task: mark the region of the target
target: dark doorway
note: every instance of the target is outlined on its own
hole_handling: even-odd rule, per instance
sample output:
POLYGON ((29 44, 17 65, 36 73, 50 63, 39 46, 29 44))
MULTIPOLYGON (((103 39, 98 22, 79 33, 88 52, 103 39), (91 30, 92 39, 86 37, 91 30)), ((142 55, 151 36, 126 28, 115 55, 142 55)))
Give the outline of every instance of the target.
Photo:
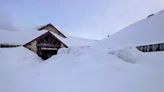
POLYGON ((61 42, 51 34, 49 33, 48 33, 43 36, 42 37, 42 38, 37 39, 37 52, 38 56, 39 56, 44 60, 48 59, 49 58, 53 55, 56 55, 59 48, 60 50, 61 46, 61 42))

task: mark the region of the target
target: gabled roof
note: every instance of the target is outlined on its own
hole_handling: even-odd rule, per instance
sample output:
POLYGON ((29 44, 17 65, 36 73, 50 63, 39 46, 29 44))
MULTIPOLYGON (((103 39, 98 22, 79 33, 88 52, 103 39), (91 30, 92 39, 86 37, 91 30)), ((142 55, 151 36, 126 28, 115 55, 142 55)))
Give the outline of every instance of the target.
POLYGON ((34 39, 30 41, 25 44, 26 46, 29 42, 30 43, 39 38, 43 36, 48 34, 52 34, 53 37, 57 39, 67 47, 69 47, 60 39, 61 38, 53 34, 53 32, 51 32, 47 31, 47 32, 35 38, 32 38, 34 39))
MULTIPOLYGON (((46 30, 47 27, 51 27, 57 31, 60 35, 61 36, 65 38, 68 38, 66 36, 55 27, 50 23, 46 25, 39 28, 37 29, 40 30, 46 30)), ((49 29, 48 31, 50 31, 49 29)))

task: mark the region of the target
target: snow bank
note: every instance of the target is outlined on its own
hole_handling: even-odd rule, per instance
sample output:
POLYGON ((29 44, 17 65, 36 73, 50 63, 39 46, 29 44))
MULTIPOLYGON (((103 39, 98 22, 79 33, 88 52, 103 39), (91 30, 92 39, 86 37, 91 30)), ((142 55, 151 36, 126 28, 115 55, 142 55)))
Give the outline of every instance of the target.
POLYGON ((61 49, 58 55, 53 57, 33 68, 28 70, 27 72, 21 73, 19 79, 16 78, 17 82, 12 88, 16 91, 33 92, 47 92, 45 91, 52 92, 56 91, 59 92, 108 92, 109 90, 109 84, 107 83, 110 83, 108 79, 111 75, 107 72, 110 72, 114 74, 114 70, 118 72, 127 67, 125 67, 129 63, 126 63, 114 56, 107 53, 95 53, 98 52, 89 47, 81 47, 79 48, 61 49), (111 66, 112 67, 114 68, 110 70, 111 66), (121 65, 126 65, 124 66, 121 65), (26 81, 29 80, 31 81, 26 81))
POLYGON ((22 66, 30 64, 39 63, 41 61, 42 61, 36 54, 23 47, 15 47, 13 48, 0 48, 0 66, 8 66, 13 67, 14 65, 14 67, 18 66, 22 66))
MULTIPOLYGON (((38 64, 43 61, 37 56, 37 55, 27 49, 23 47, 17 47, 13 48, 0 48, 0 77, 1 75, 0 80, 0 92, 19 92, 19 90, 14 91, 12 87, 13 85, 17 85, 17 84, 19 81, 19 77, 21 74, 19 76, 19 72, 21 72, 19 71, 26 72, 26 70, 31 69, 29 68, 38 64)), ((25 79, 29 81, 31 80, 29 79, 25 79)), ((19 85, 23 85, 25 84, 21 84, 19 85)), ((27 74, 26 76, 28 76, 27 74)))
POLYGON ((126 48, 116 49, 110 49, 109 54, 115 55, 125 61, 131 63, 135 63, 137 60, 137 55, 142 54, 138 52, 140 51, 136 51, 138 50, 136 48, 128 47, 124 47, 126 48))
POLYGON ((77 56, 87 53, 89 53, 87 52, 92 50, 92 48, 88 46, 83 46, 81 47, 77 47, 63 48, 59 49, 58 54, 58 55, 65 54, 73 55, 77 56))
POLYGON ((66 54, 68 55, 79 56, 90 53, 93 54, 93 52, 97 53, 101 53, 105 54, 103 53, 108 53, 112 55, 114 55, 123 60, 130 63, 135 63, 137 60, 137 56, 138 56, 142 53, 140 52, 135 48, 131 47, 126 47, 118 49, 100 50, 95 48, 94 48, 86 46, 87 47, 75 47, 67 48, 63 48, 58 51, 58 55, 66 55, 66 54))

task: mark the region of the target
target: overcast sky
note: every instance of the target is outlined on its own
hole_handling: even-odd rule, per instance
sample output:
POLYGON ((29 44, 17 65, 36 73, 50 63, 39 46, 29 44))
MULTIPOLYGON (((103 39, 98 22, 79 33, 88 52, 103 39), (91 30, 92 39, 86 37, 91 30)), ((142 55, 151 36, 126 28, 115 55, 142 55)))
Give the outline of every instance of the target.
POLYGON ((144 18, 149 14, 158 12, 164 9, 164 0, 0 0, 0 28, 3 29, 11 30, 22 29, 29 29, 34 28, 40 25, 45 25, 43 24, 51 23, 63 32, 68 34, 80 37, 94 39, 100 39, 105 37, 109 34, 113 33, 133 23, 144 18))

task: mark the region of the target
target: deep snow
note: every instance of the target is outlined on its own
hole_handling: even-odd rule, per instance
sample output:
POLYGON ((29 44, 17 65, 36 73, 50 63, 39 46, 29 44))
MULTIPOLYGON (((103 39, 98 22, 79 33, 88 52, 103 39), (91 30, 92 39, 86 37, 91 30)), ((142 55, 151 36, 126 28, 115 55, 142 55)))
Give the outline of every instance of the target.
MULTIPOLYGON (((22 47, 17 47, 19 48, 14 48, 6 50, 0 48, 0 57, 1 55, 0 61, 2 62, 0 71, 1 75, 0 81, 0 91, 3 92, 110 92, 108 91, 117 92, 164 92, 164 79, 163 81, 164 73, 163 69, 164 59, 162 56, 164 52, 150 53, 142 53, 138 51, 133 48, 114 49, 106 49, 100 50, 96 48, 88 47, 74 47, 66 49, 61 49, 58 55, 54 56, 46 61, 44 62, 35 55, 22 47), (121 58, 119 58, 118 54, 112 54, 117 53, 122 51, 126 53, 128 53, 128 57, 134 55, 136 61, 132 63, 121 58), (15 55, 15 51, 17 51, 17 55, 15 55), (15 58, 12 57, 15 56, 15 58)), ((126 59, 127 55, 122 54, 126 59)))

